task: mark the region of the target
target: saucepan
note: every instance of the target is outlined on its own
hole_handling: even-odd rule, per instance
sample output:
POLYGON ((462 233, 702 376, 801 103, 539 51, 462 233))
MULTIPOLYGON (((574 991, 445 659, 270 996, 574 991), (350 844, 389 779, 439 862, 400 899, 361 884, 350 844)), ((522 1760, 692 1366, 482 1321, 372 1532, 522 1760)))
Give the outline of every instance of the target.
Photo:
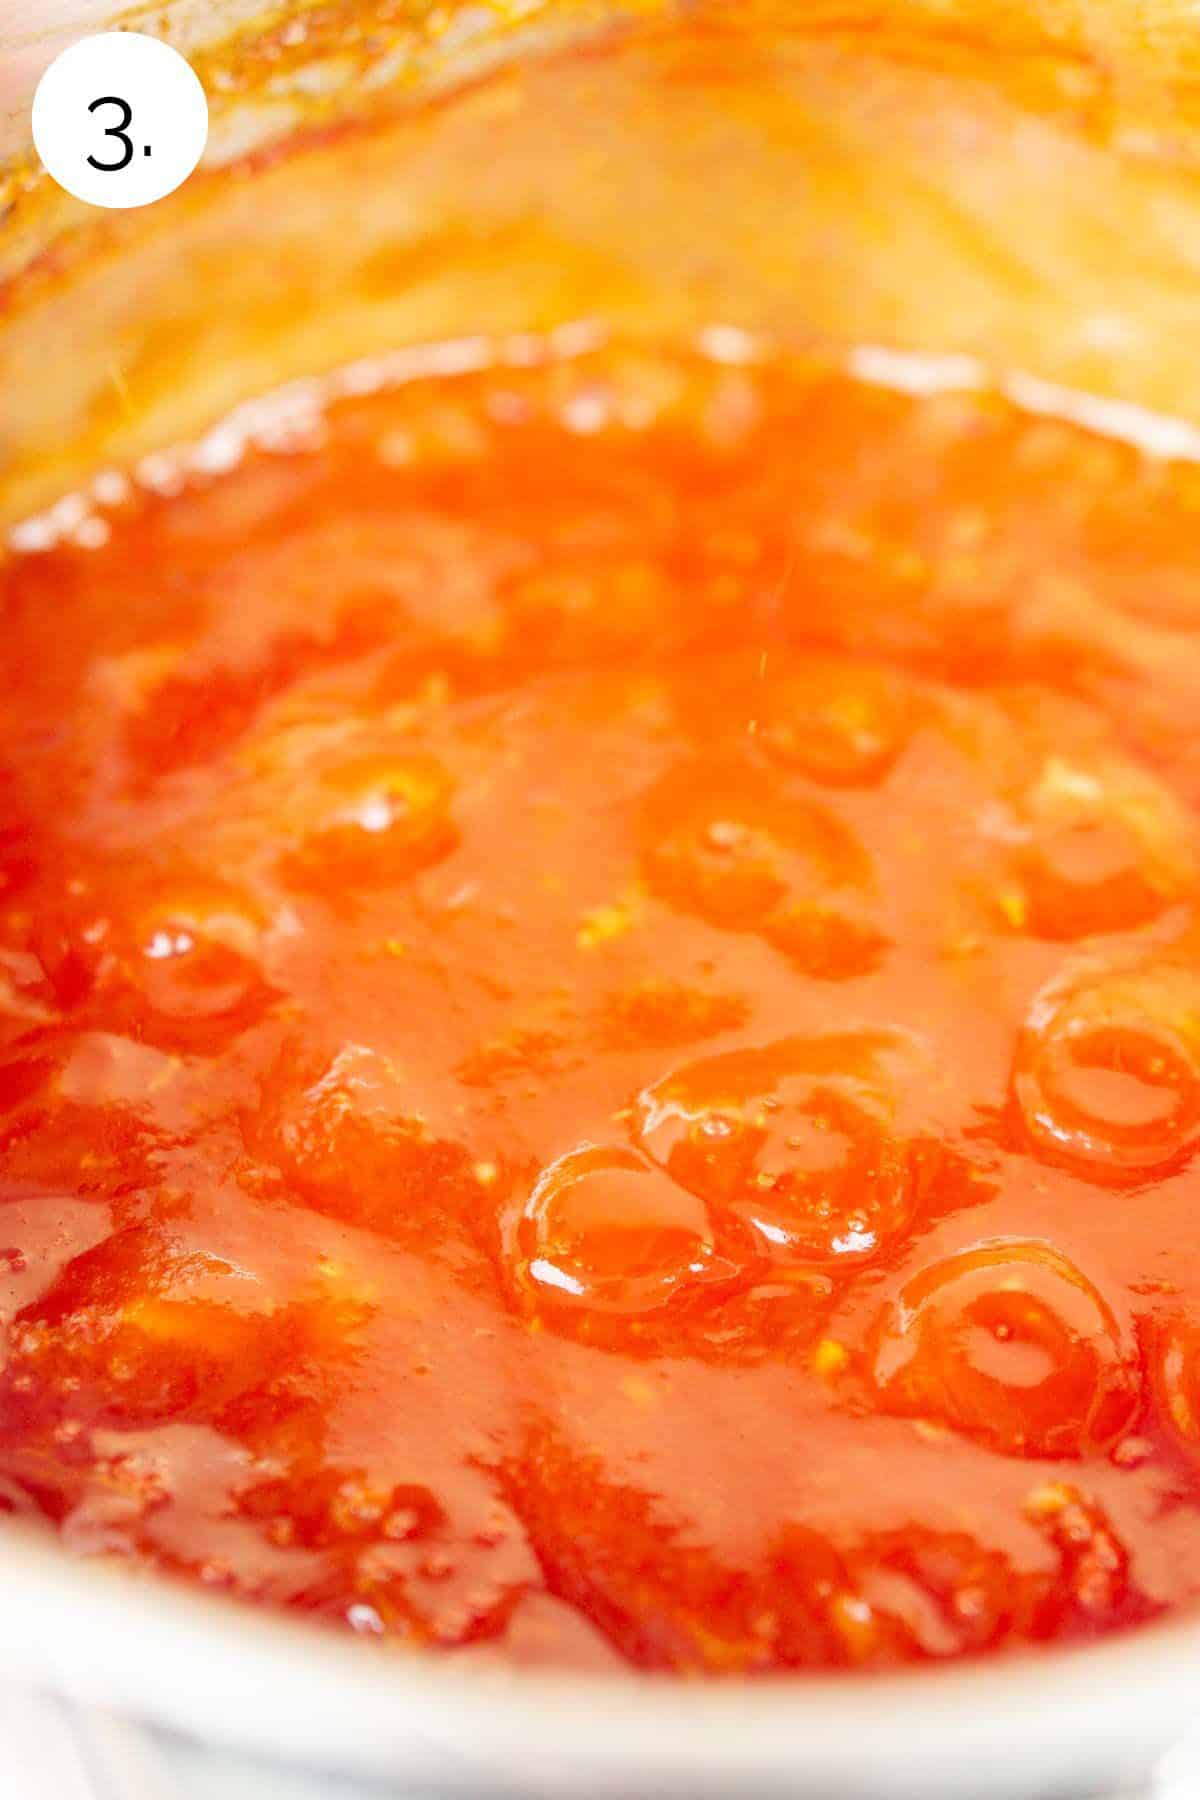
MULTIPOLYGON (((103 471, 155 455, 269 392, 417 345, 550 334, 565 349, 604 329, 631 337, 703 337, 715 353, 735 353, 745 334, 789 345, 840 342, 907 353, 909 377, 1018 371, 1043 385, 1200 421, 1195 325, 1200 246, 1200 120, 1191 11, 1178 0, 1115 0, 1102 8, 997 0, 334 0, 179 0, 122 14, 79 3, 0 7, 0 525, 62 505, 103 471), (208 91, 212 130, 203 166, 176 194, 142 211, 102 212, 70 199, 43 174, 29 144, 29 103, 39 71, 73 35, 121 23, 164 36, 185 49, 208 91)), ((1132 1788, 1200 1713, 1200 1618, 1181 1617, 1096 1646, 898 1675, 701 1685, 505 1671, 471 1659, 418 1660, 65 1554, 28 1519, 0 1520, 0 1675, 296 1764, 475 1793, 877 1796, 1084 1797, 1132 1788)))

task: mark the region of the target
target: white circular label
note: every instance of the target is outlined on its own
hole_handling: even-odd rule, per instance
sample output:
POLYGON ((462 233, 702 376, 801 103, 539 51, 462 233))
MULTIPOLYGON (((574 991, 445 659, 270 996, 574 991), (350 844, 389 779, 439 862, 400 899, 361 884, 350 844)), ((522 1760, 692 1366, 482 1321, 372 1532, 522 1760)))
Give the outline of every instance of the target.
POLYGON ((53 179, 80 201, 107 208, 133 208, 167 196, 193 172, 204 150, 208 132, 208 106, 203 88, 193 69, 177 51, 158 38, 135 32, 111 32, 84 38, 61 53, 43 74, 32 105, 33 138, 41 161, 53 179))

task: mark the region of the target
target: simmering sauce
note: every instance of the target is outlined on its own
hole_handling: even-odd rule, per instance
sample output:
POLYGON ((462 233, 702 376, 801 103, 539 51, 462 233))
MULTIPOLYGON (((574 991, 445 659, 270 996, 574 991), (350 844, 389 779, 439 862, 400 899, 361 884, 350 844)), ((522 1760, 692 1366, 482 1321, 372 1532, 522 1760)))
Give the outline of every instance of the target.
POLYGON ((301 390, 18 528, 0 570, 0 1026, 0 1505, 46 1519, 74 1552, 149 1566, 390 1641, 555 1665, 730 1675, 819 1667, 872 1668, 1099 1635, 1200 1595, 1200 558, 1200 472, 980 392, 910 396, 820 359, 761 361, 718 332, 713 355, 461 345, 301 390))

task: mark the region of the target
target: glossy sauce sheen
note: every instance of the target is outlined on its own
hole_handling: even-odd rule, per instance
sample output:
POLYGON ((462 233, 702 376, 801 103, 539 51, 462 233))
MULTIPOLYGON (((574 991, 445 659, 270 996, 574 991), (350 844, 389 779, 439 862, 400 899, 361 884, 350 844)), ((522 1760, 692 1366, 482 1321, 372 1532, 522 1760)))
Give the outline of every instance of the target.
POLYGON ((494 366, 339 400, 233 454, 149 463, 141 486, 102 480, 103 508, 24 528, 0 574, 3 616, 0 1498, 12 1512, 43 1514, 78 1553, 130 1560, 396 1642, 554 1665, 736 1675, 827 1666, 870 1668, 1092 1636, 1194 1599, 1200 1589, 1200 941, 1198 473, 975 394, 908 399, 814 363, 754 367, 612 349, 560 363, 525 348, 494 366))

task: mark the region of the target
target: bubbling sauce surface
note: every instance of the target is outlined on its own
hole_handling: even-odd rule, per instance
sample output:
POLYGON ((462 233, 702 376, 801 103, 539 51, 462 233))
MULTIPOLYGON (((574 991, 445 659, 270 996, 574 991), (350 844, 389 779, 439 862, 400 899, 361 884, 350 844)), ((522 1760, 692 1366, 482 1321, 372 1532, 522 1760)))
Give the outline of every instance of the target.
POLYGON ((545 1665, 726 1675, 909 1663, 1092 1637, 1200 1596, 1200 650, 1199 473, 978 393, 913 397, 856 381, 820 359, 753 364, 609 347, 563 361, 526 345, 474 371, 415 378, 263 419, 241 451, 228 434, 19 529, 0 571, 3 821, 0 837, 0 1505, 44 1517, 74 1552, 147 1565, 389 1642, 545 1665))

